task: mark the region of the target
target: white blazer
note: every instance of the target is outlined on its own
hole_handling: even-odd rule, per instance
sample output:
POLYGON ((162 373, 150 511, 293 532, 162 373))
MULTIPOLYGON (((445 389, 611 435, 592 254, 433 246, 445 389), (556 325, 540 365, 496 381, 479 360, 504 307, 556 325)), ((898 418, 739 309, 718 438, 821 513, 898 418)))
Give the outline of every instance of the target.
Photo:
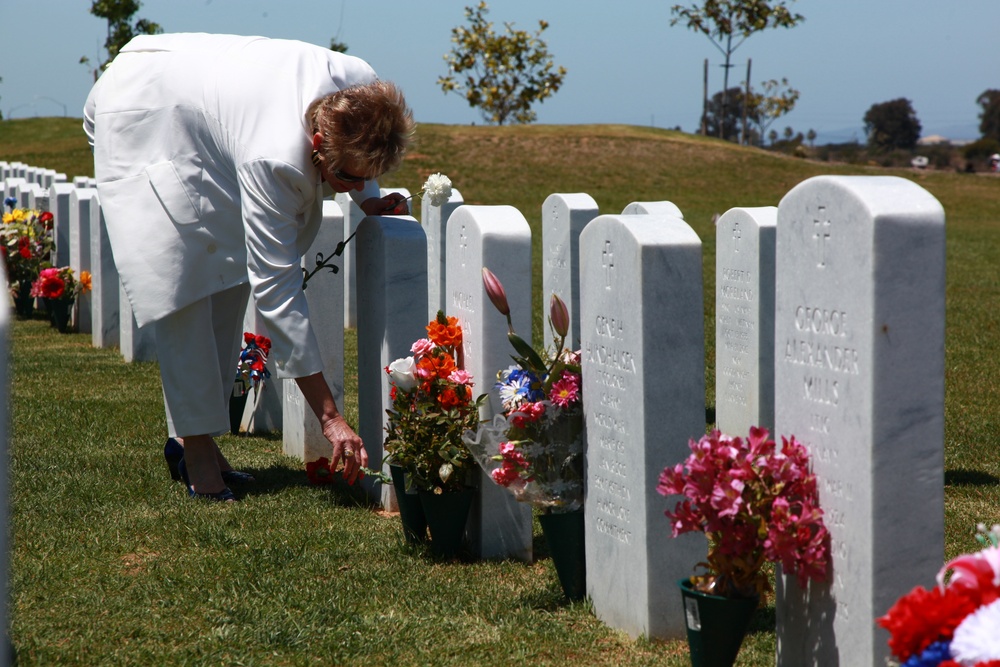
MULTIPOLYGON (((198 300, 248 280, 272 340, 272 354, 280 377, 300 377, 322 371, 322 362, 302 289, 301 257, 315 237, 322 217, 322 177, 310 160, 311 136, 305 115, 311 101, 347 87, 376 80, 375 72, 363 60, 302 42, 255 37, 197 34, 171 34, 135 37, 122 50, 92 89, 84 110, 84 126, 94 150, 97 185, 115 261, 139 326, 155 321, 198 300)), ((358 203, 380 194, 376 181, 351 194, 358 203)))

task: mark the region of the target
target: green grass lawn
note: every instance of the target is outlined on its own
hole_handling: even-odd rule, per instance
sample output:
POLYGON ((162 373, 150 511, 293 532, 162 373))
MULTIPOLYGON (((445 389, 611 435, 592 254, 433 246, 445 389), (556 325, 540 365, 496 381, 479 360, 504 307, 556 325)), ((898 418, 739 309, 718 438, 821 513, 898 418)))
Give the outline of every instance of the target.
MULTIPOLYGON (((536 562, 438 563, 403 542, 397 519, 351 501, 350 493, 308 486, 300 463, 283 455, 280 437, 223 437, 220 442, 234 463, 257 474, 259 480, 234 507, 191 501, 167 475, 161 451, 165 433, 156 364, 125 364, 116 350, 92 349, 89 335, 59 335, 41 319, 13 323, 11 427, 12 541, 11 632, 19 664, 447 665, 687 665, 685 643, 634 640, 599 623, 586 603, 565 603, 536 524, 536 562)), ((447 173, 470 204, 513 204, 540 235, 541 205, 548 193, 587 192, 605 213, 619 213, 630 201, 672 200, 704 242, 707 403, 714 406, 714 215, 735 206, 775 205, 792 186, 817 174, 894 174, 916 181, 941 201, 947 215, 946 466, 946 558, 975 549, 975 523, 1000 523, 1000 361, 996 353, 1000 315, 1000 177, 937 172, 894 171, 800 160, 675 132, 625 126, 536 126, 504 128, 420 125, 417 144, 399 172, 384 179, 384 184, 417 191, 429 173, 447 173)), ((0 121, 0 160, 18 160, 75 175, 93 174, 79 120, 54 118, 0 121)), ((773 665, 774 608, 760 608, 737 664, 773 665)), ((535 243, 535 337, 541 339, 540 244, 535 243)), ((356 421, 355 369, 348 353, 346 414, 356 421)), ((347 332, 347 350, 355 349, 354 332, 347 332)))

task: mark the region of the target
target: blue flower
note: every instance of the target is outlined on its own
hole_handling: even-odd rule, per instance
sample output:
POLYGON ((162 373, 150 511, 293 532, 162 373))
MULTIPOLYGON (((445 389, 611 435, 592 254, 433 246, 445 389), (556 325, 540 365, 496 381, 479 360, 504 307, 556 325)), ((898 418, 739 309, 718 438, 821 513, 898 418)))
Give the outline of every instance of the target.
POLYGON ((8 197, 4 199, 4 204, 10 208, 13 211, 17 204, 17 199, 14 197, 8 197))
POLYGON ((950 642, 944 641, 938 641, 931 644, 919 655, 912 655, 901 667, 937 667, 941 662, 952 659, 950 649, 950 642))
POLYGON ((532 373, 522 369, 518 366, 514 365, 498 373, 498 381, 494 387, 499 391, 501 400, 506 412, 527 402, 535 402, 543 399, 544 395, 540 388, 542 382, 532 373))

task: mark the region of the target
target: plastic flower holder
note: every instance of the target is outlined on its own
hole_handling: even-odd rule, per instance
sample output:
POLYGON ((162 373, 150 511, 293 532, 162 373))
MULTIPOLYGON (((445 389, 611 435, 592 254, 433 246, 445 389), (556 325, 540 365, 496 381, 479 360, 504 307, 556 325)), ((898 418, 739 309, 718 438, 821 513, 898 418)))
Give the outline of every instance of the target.
POLYGON ((515 412, 510 415, 496 414, 492 421, 481 424, 476 432, 467 431, 463 440, 479 464, 494 482, 510 491, 518 501, 529 503, 536 507, 556 512, 570 512, 583 507, 582 457, 584 448, 583 441, 582 415, 569 415, 549 420, 539 429, 541 441, 527 440, 511 441, 510 434, 516 427, 513 422, 525 413, 515 412))

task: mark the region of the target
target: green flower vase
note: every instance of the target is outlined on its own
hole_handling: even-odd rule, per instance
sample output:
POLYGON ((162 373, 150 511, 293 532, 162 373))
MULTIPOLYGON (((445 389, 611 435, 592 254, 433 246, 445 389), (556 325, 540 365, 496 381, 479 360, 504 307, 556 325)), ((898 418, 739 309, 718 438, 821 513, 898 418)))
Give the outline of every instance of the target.
POLYGON ((689 579, 678 580, 682 595, 692 667, 731 667, 734 663, 759 601, 758 597, 746 598, 730 598, 703 593, 694 589, 689 579))
POLYGON ((553 560, 561 586, 566 597, 571 600, 582 600, 586 594, 586 573, 583 508, 574 511, 562 513, 539 513, 539 521, 553 560))
POLYGON ((454 559, 459 553, 465 528, 475 491, 471 486, 458 491, 447 491, 438 495, 430 491, 419 490, 418 495, 429 528, 431 539, 430 544, 433 555, 442 559, 454 559))
POLYGON ((390 464, 389 466, 404 535, 407 542, 413 544, 427 542, 427 522, 418 492, 407 493, 405 487, 405 471, 403 467, 390 464))

